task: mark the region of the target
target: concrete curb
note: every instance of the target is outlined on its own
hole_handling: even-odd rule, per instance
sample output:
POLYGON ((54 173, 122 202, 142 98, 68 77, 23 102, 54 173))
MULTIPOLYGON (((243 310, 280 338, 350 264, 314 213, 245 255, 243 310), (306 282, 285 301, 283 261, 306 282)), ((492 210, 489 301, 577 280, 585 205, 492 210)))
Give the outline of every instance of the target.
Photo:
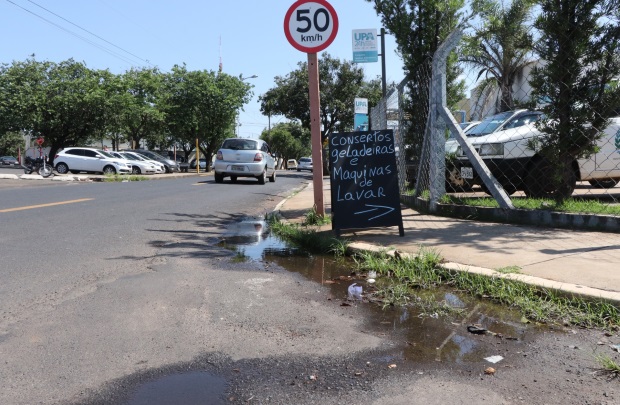
MULTIPOLYGON (((519 209, 509 210, 498 208, 437 204, 437 211, 434 215, 463 219, 506 223, 518 225, 543 226, 568 229, 610 232, 620 232, 620 218, 606 215, 566 213, 542 209, 538 210, 529 210, 519 209)), ((421 199, 416 199, 412 196, 401 196, 401 201, 405 204, 428 213, 429 209, 429 202, 421 199)))

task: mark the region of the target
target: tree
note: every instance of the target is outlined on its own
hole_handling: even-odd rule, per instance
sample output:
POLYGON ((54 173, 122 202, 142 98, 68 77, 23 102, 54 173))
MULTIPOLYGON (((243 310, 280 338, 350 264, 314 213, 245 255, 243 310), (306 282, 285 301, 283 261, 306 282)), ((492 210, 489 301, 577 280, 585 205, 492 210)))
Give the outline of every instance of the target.
POLYGON ((310 154, 310 131, 299 124, 295 122, 289 122, 285 123, 278 123, 270 130, 264 130, 261 135, 260 138, 266 141, 270 146, 273 152, 285 162, 289 159, 298 159, 302 156, 306 156, 310 154))
POLYGON ((15 62, 11 65, 5 65, 0 72, 2 94, 7 98, 3 104, 3 110, 10 110, 10 118, 5 121, 5 126, 12 130, 22 130, 33 136, 44 136, 45 145, 50 147, 50 155, 52 159, 57 150, 64 147, 92 141, 105 131, 105 117, 106 99, 108 95, 103 72, 90 70, 82 63, 69 60, 58 63, 48 62, 39 62, 33 59, 29 59, 24 62, 15 62))
POLYGON ((533 196, 551 196, 561 201, 571 195, 575 186, 576 174, 574 165, 576 158, 589 156, 596 151, 596 142, 609 122, 608 118, 620 104, 620 87, 611 85, 620 78, 620 16, 618 0, 544 0, 540 3, 542 11, 535 24, 541 36, 535 49, 546 64, 536 67, 532 73, 531 85, 533 89, 532 96, 535 101, 546 103, 541 108, 548 118, 538 126, 545 136, 539 138, 536 148, 542 157, 537 166, 532 168, 532 177, 537 180, 530 183, 528 193, 533 196))
MULTIPOLYGON (((432 0, 365 0, 374 4, 374 8, 381 17, 384 26, 395 38, 399 52, 403 58, 404 66, 408 81, 409 97, 404 101, 404 113, 411 117, 409 126, 405 135, 405 141, 412 146, 408 151, 411 158, 419 158, 428 115, 428 105, 431 74, 430 63, 432 57, 442 42, 456 27, 461 17, 459 10, 463 7, 463 0, 450 0, 446 1, 432 0)), ((464 95, 464 82, 456 80, 461 72, 454 52, 448 59, 447 68, 447 89, 448 107, 452 109, 464 95)))
POLYGON ((475 0, 472 7, 482 20, 482 26, 464 38, 461 61, 480 69, 475 80, 485 77, 481 85, 477 87, 478 97, 487 94, 495 94, 495 89, 499 89, 499 97, 497 101, 496 112, 508 111, 514 109, 513 90, 514 82, 531 62, 530 56, 533 46, 533 41, 529 26, 525 25, 529 20, 534 0, 513 0, 507 8, 496 0, 475 0))
POLYGON ((120 76, 127 97, 123 99, 123 111, 120 119, 122 127, 133 147, 139 147, 141 140, 145 138, 150 145, 164 143, 163 137, 165 132, 164 126, 165 116, 159 105, 159 92, 163 77, 157 68, 145 68, 137 69, 133 68, 120 76))
MULTIPOLYGON (((353 128, 354 106, 354 100, 359 94, 363 81, 364 76, 363 69, 352 63, 333 58, 327 53, 323 53, 319 61, 319 84, 321 105, 320 110, 322 128, 324 138, 332 132, 349 130, 353 128)), ((259 99, 261 103, 261 111, 265 114, 273 114, 282 115, 291 120, 299 120, 304 128, 310 129, 309 95, 307 62, 299 62, 298 68, 284 77, 279 76, 275 78, 276 87, 269 90, 259 99)))
MULTIPOLYGON (((320 115, 323 141, 333 132, 352 130, 354 123, 354 100, 359 94, 363 81, 364 76, 363 69, 353 63, 332 58, 328 53, 324 53, 318 62, 320 99, 320 115)), ((265 93, 259 100, 263 114, 275 114, 282 115, 291 120, 299 120, 304 128, 310 129, 309 88, 307 62, 299 62, 298 69, 283 77, 275 77, 276 86, 265 93)), ((324 159, 323 173, 328 173, 327 159, 324 159)))
POLYGON ((200 140, 200 150, 209 162, 216 150, 227 137, 233 136, 235 122, 238 112, 251 97, 251 91, 252 85, 246 83, 239 78, 220 72, 206 71, 188 71, 185 65, 175 65, 170 73, 165 76, 162 92, 162 109, 166 112, 168 130, 175 143, 182 148, 187 156, 195 149, 196 139, 200 140))

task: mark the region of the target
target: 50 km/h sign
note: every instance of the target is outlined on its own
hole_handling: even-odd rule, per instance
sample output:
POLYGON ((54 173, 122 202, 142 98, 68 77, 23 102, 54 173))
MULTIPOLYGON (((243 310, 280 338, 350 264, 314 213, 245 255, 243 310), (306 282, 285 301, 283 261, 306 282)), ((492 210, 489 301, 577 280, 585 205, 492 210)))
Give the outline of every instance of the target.
POLYGON ((284 30, 287 38, 291 45, 302 52, 309 53, 316 53, 322 51, 332 43, 336 36, 338 29, 338 17, 333 7, 326 0, 298 0, 289 9, 286 14, 284 21, 284 30))

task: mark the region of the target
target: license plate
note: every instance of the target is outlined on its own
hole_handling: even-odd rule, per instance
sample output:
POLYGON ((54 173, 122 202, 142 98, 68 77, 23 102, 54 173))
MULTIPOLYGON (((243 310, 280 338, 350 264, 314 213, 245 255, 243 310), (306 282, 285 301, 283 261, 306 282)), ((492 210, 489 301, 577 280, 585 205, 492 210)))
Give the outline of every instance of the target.
POLYGON ((235 171, 242 171, 244 170, 244 166, 232 166, 232 170, 235 171))
POLYGON ((460 173, 461 171, 461 177, 464 179, 473 179, 473 168, 471 167, 461 167, 460 173))

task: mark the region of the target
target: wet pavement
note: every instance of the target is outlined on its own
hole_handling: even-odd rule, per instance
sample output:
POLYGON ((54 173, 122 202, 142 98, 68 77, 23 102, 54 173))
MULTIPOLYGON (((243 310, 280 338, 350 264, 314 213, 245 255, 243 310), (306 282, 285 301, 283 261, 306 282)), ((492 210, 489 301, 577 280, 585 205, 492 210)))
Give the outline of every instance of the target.
MULTIPOLYGON (((266 221, 259 217, 248 217, 228 226, 217 246, 231 251, 231 261, 252 261, 267 266, 278 266, 290 272, 294 272, 327 288, 325 299, 364 317, 366 333, 389 338, 391 344, 379 351, 365 355, 365 366, 370 367, 375 364, 397 363, 402 367, 418 367, 422 364, 437 364, 438 362, 485 367, 519 355, 526 345, 547 329, 522 322, 519 314, 499 306, 442 288, 431 291, 419 291, 413 301, 434 302, 454 309, 449 315, 428 312, 413 305, 383 307, 370 298, 384 280, 378 279, 376 283, 369 283, 366 274, 358 274, 351 259, 309 254, 272 235, 266 221), (354 283, 362 287, 362 300, 352 299, 347 290, 354 283), (483 325, 489 333, 480 333, 475 329, 467 330, 470 325, 483 325)), ((179 372, 185 367, 180 365, 156 378, 146 378, 146 382, 135 385, 126 395, 129 399, 121 403, 128 405, 200 404, 206 400, 214 404, 227 402, 223 396, 232 385, 239 384, 235 375, 225 377, 227 373, 210 369, 213 362, 208 362, 201 367, 194 363, 188 372, 179 372)), ((233 363, 228 365, 229 370, 251 369, 257 365, 233 363)), ((364 362, 358 358, 359 367, 352 376, 361 377, 367 373, 363 366, 364 362)), ((233 393, 229 400, 236 399, 233 393)))

